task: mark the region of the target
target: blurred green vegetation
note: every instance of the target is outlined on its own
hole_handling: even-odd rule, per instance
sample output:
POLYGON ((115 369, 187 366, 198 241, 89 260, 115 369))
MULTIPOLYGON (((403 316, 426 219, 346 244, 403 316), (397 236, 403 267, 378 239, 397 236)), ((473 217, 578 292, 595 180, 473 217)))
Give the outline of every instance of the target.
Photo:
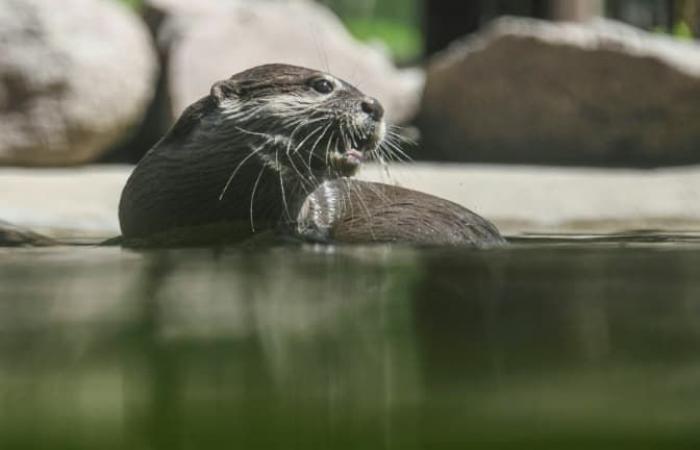
POLYGON ((695 38, 692 27, 685 22, 679 21, 669 30, 665 28, 661 27, 656 27, 653 29, 653 33, 670 35, 676 38, 684 40, 691 40, 695 38))
POLYGON ((693 39, 693 32, 691 28, 687 23, 683 22, 677 22, 672 31, 673 35, 680 38, 693 39))
POLYGON ((143 4, 143 0, 116 0, 118 1, 133 9, 137 10, 141 8, 143 4))
POLYGON ((366 42, 381 41, 386 47, 395 60, 399 62, 406 62, 415 60, 423 54, 423 37, 421 27, 421 0, 319 0, 320 3, 324 4, 337 13, 352 34, 359 39, 366 42))
POLYGON ((422 51, 422 37, 420 31, 415 27, 394 21, 380 18, 381 19, 351 19, 346 21, 346 25, 351 33, 360 40, 367 42, 378 40, 385 44, 393 57, 398 61, 409 61, 418 57, 422 51))

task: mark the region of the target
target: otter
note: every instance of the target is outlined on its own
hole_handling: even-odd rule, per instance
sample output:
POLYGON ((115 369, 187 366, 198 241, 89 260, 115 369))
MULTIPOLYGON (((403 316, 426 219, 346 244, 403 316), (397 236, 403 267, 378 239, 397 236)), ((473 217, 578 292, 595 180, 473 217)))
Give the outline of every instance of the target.
POLYGON ((252 68, 213 84, 209 94, 187 108, 169 131, 140 161, 125 184, 119 207, 119 216, 124 242, 139 245, 206 245, 239 242, 266 231, 318 242, 397 242, 483 246, 503 242, 497 229, 486 220, 456 204, 421 193, 387 185, 351 180, 365 159, 385 160, 394 145, 388 140, 382 105, 350 84, 328 73, 286 64, 269 64, 252 68))
POLYGON ((259 230, 268 229, 282 222, 291 223, 304 198, 324 180, 353 175, 362 161, 377 149, 386 131, 381 103, 365 95, 351 85, 329 74, 301 67, 281 64, 271 64, 252 68, 213 85, 209 94, 186 109, 168 133, 140 161, 128 180, 122 194, 119 209, 120 224, 124 238, 143 238, 175 230, 217 224, 233 225, 237 230, 231 238, 235 240, 259 230))

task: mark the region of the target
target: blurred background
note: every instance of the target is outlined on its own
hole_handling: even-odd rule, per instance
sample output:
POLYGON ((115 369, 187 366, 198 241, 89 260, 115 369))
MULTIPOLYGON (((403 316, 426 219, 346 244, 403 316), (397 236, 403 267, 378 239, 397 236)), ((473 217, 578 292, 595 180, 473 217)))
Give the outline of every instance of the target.
POLYGON ((418 160, 633 166, 654 166, 697 162, 699 49, 695 39, 700 31, 700 8, 695 0, 486 0, 470 2, 439 0, 325 0, 321 1, 147 0, 68 0, 57 7, 56 2, 35 0, 2 0, 0 80, 0 164, 39 166, 109 162, 136 163, 188 104, 206 94, 212 82, 254 65, 269 62, 289 62, 331 71, 381 99, 395 124, 409 126, 406 132, 420 144, 407 150, 418 160))

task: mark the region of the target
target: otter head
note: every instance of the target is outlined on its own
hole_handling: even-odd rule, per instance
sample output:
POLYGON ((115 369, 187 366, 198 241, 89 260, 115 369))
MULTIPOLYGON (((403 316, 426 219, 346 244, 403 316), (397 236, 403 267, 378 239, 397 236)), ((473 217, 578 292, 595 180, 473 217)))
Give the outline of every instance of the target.
POLYGON ((245 136, 251 143, 251 150, 265 162, 276 168, 311 179, 341 177, 354 175, 361 163, 375 154, 385 134, 384 110, 377 100, 362 93, 352 85, 329 74, 306 68, 282 64, 270 64, 255 67, 213 84, 211 91, 211 97, 222 114, 215 125, 222 134, 245 136))

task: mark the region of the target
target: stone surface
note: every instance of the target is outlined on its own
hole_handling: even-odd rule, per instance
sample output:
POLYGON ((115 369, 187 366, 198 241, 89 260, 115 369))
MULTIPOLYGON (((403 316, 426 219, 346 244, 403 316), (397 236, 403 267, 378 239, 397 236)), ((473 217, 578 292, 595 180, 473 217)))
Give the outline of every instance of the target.
POLYGON ((551 167, 516 165, 440 164, 417 163, 410 165, 398 165, 391 170, 392 178, 388 180, 377 168, 368 168, 362 177, 378 181, 394 182, 406 187, 427 192, 459 203, 492 221, 506 234, 537 232, 583 232, 603 233, 645 229, 700 231, 700 166, 648 170, 551 167))
MULTIPOLYGON (((388 180, 379 168, 370 165, 361 174, 360 179, 397 183, 402 186, 423 191, 461 204, 494 222, 503 232, 509 235, 530 232, 611 232, 642 229, 657 229, 673 231, 700 231, 700 165, 682 168, 647 170, 625 169, 595 169, 548 167, 456 164, 418 164, 398 165, 391 170, 392 178, 388 180)), ((67 239, 105 239, 119 234, 117 208, 121 191, 131 170, 130 166, 89 166, 84 168, 40 170, 0 168, 0 217, 9 222, 56 238, 67 239)))
POLYGON ((37 165, 61 165, 82 163, 93 160, 117 141, 140 119, 153 93, 156 68, 156 58, 147 29, 135 15, 113 0, 0 0, 0 122, 0 164, 37 165))
POLYGON ((117 211, 121 191, 131 170, 131 166, 87 166, 78 168, 36 169, 14 168, 0 168, 0 218, 17 226, 24 227, 55 238, 88 238, 103 239, 119 234, 117 211))
POLYGON ((179 0, 147 0, 148 10, 161 18, 157 35, 160 48, 168 52, 168 81, 172 111, 175 118, 192 102, 207 94, 213 82, 254 66, 267 63, 289 63, 328 71, 357 86, 366 93, 381 99, 389 118, 393 122, 406 122, 415 116, 424 79, 423 72, 418 69, 398 70, 382 50, 358 42, 350 36, 338 18, 326 8, 313 2, 226 2, 211 0, 196 3, 179 0))
POLYGON ((455 44, 430 62, 419 120, 424 158, 440 160, 646 165, 699 161, 700 118, 700 45, 642 31, 617 22, 599 20, 586 24, 551 23, 529 19, 506 18, 497 21, 478 34, 455 44))
POLYGON ((0 247, 33 246, 42 246, 55 244, 55 241, 30 230, 19 227, 4 221, 0 220, 0 247))

